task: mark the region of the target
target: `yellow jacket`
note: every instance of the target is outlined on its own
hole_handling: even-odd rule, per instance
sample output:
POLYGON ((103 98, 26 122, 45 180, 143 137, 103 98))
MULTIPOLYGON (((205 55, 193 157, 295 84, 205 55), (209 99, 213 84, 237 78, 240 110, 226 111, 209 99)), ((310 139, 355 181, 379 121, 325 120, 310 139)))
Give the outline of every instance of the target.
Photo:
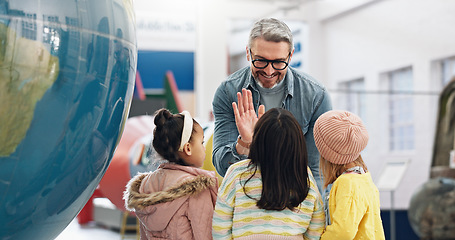
POLYGON ((368 172, 363 174, 343 174, 337 178, 333 184, 329 197, 329 209, 331 224, 327 226, 325 232, 321 235, 321 240, 328 240, 361 239, 376 240, 385 238, 382 222, 380 215, 380 209, 379 192, 372 180, 370 173, 368 172))

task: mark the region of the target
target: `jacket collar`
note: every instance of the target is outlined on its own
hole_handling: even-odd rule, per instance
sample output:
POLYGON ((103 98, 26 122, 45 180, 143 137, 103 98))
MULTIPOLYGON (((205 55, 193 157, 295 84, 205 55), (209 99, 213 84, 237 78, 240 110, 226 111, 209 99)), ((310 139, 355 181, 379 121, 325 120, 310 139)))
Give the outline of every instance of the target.
POLYGON ((150 194, 140 193, 139 189, 143 180, 150 173, 142 173, 137 175, 128 183, 127 188, 125 192, 124 197, 126 204, 126 208, 131 211, 136 210, 141 210, 149 206, 172 201, 185 196, 187 197, 189 196, 196 195, 201 192, 207 189, 216 185, 216 180, 210 176, 202 175, 195 176, 194 178, 185 181, 164 191, 155 192, 150 194))
MULTIPOLYGON (((286 94, 291 96, 292 98, 294 91, 294 76, 293 72, 295 71, 292 67, 288 66, 288 70, 287 71, 284 79, 283 80, 285 84, 286 94)), ((248 79, 243 83, 245 84, 241 87, 247 89, 253 89, 258 92, 257 83, 253 76, 251 72, 251 68, 247 67, 249 72, 248 79)))

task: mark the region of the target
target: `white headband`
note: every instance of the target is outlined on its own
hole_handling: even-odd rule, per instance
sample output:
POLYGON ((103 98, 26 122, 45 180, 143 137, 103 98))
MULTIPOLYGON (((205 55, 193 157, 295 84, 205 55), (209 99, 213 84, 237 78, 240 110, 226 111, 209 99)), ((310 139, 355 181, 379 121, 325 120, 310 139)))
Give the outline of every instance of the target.
POLYGON ((184 124, 182 132, 180 147, 179 147, 178 151, 183 151, 183 148, 184 146, 189 140, 190 139, 193 128, 193 120, 189 112, 188 111, 184 111, 180 113, 184 115, 184 124))

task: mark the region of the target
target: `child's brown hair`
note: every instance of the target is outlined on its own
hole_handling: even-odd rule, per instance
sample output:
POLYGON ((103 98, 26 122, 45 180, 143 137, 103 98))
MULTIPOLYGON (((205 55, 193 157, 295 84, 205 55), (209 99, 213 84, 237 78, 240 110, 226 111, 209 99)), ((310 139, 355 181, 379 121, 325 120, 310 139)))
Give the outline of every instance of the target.
MULTIPOLYGON (((322 174, 324 180, 323 184, 325 189, 329 184, 333 183, 341 174, 342 174, 348 169, 347 164, 335 164, 325 160, 321 155, 320 160, 320 170, 322 174)), ((367 167, 363 160, 361 156, 360 155, 357 159, 352 162, 354 166, 358 166, 362 167, 367 173, 367 167)))

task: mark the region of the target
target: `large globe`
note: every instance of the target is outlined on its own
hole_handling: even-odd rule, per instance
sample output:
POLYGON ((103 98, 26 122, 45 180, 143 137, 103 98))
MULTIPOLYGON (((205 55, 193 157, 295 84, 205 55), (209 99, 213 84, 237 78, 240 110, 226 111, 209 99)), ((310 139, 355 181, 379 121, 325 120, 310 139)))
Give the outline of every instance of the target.
POLYGON ((135 28, 132 0, 0 0, 0 239, 54 239, 67 226, 83 207, 98 185, 108 166, 121 136, 132 98, 136 70, 137 52, 135 28))

